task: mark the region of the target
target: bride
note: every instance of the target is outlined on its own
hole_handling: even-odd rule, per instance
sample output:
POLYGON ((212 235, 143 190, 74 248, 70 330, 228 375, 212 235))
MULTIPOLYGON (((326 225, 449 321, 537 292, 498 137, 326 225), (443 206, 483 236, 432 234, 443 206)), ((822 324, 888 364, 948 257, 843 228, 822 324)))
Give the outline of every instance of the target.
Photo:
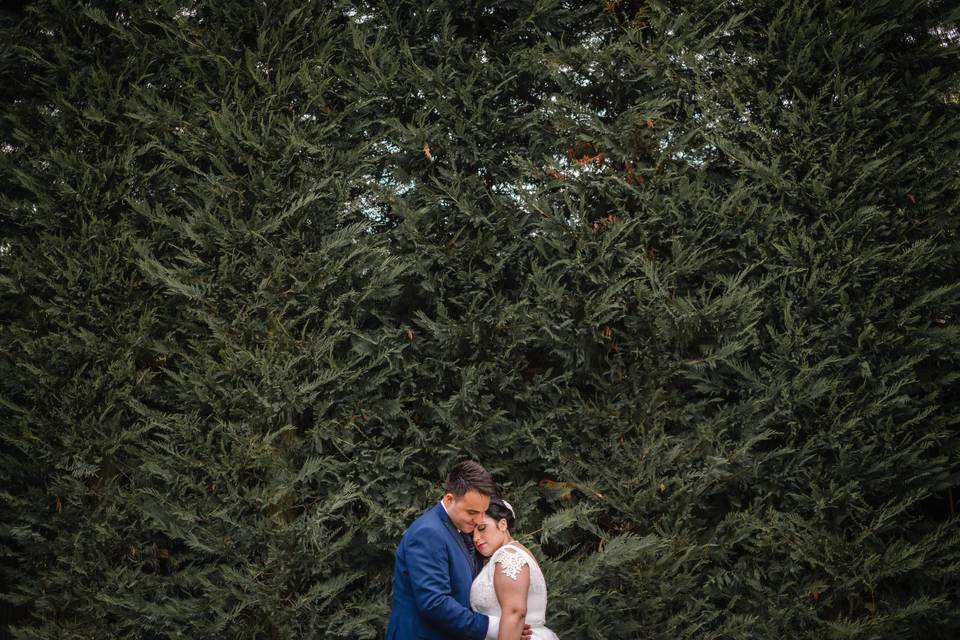
POLYGON ((490 559, 473 582, 470 593, 470 606, 475 611, 491 617, 491 632, 495 621, 499 618, 498 640, 520 640, 526 622, 531 627, 533 640, 558 640, 557 636, 545 626, 545 615, 547 596, 545 580, 538 564, 529 551, 512 538, 516 514, 511 505, 498 496, 492 496, 482 522, 474 529, 473 538, 476 550, 482 555, 490 559))

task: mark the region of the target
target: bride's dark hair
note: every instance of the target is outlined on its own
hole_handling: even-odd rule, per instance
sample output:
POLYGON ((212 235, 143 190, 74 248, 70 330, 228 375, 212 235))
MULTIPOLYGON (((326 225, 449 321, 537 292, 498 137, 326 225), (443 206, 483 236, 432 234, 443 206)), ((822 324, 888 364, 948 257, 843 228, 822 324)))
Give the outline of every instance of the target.
POLYGON ((490 498, 489 505, 486 514, 498 522, 502 519, 506 519, 508 531, 513 532, 516 518, 513 511, 501 497, 495 495, 490 498))

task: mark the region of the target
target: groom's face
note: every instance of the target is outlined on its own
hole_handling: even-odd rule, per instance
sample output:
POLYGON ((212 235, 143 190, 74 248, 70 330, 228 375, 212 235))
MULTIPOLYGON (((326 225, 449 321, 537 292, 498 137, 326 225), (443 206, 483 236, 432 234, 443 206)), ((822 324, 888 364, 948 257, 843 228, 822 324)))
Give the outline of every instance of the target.
POLYGON ((443 500, 450 520, 458 530, 464 533, 472 533, 475 527, 483 521, 484 514, 490 502, 490 497, 473 490, 469 490, 462 496, 456 496, 451 493, 446 493, 443 500))

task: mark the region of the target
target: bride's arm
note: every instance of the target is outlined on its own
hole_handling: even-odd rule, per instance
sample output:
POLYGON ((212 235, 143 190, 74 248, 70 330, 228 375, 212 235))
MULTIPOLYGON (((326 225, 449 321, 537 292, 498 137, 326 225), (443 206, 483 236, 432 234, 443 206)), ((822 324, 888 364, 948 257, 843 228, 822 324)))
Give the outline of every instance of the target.
POLYGON ((527 597, 530 581, 530 573, 529 566, 525 565, 518 569, 507 572, 499 562, 494 573, 494 587, 502 613, 500 618, 498 640, 520 640, 524 629, 527 604, 527 597))

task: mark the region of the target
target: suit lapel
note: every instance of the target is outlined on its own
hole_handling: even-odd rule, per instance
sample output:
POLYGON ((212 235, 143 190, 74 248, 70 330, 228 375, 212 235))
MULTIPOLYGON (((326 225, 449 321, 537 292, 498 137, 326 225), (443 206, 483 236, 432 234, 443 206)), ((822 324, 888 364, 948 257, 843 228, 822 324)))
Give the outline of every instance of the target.
POLYGON ((443 504, 437 504, 438 516, 454 539, 461 550, 464 554, 473 573, 477 571, 474 557, 468 549, 464 540, 460 533, 452 523, 442 505, 443 504))

